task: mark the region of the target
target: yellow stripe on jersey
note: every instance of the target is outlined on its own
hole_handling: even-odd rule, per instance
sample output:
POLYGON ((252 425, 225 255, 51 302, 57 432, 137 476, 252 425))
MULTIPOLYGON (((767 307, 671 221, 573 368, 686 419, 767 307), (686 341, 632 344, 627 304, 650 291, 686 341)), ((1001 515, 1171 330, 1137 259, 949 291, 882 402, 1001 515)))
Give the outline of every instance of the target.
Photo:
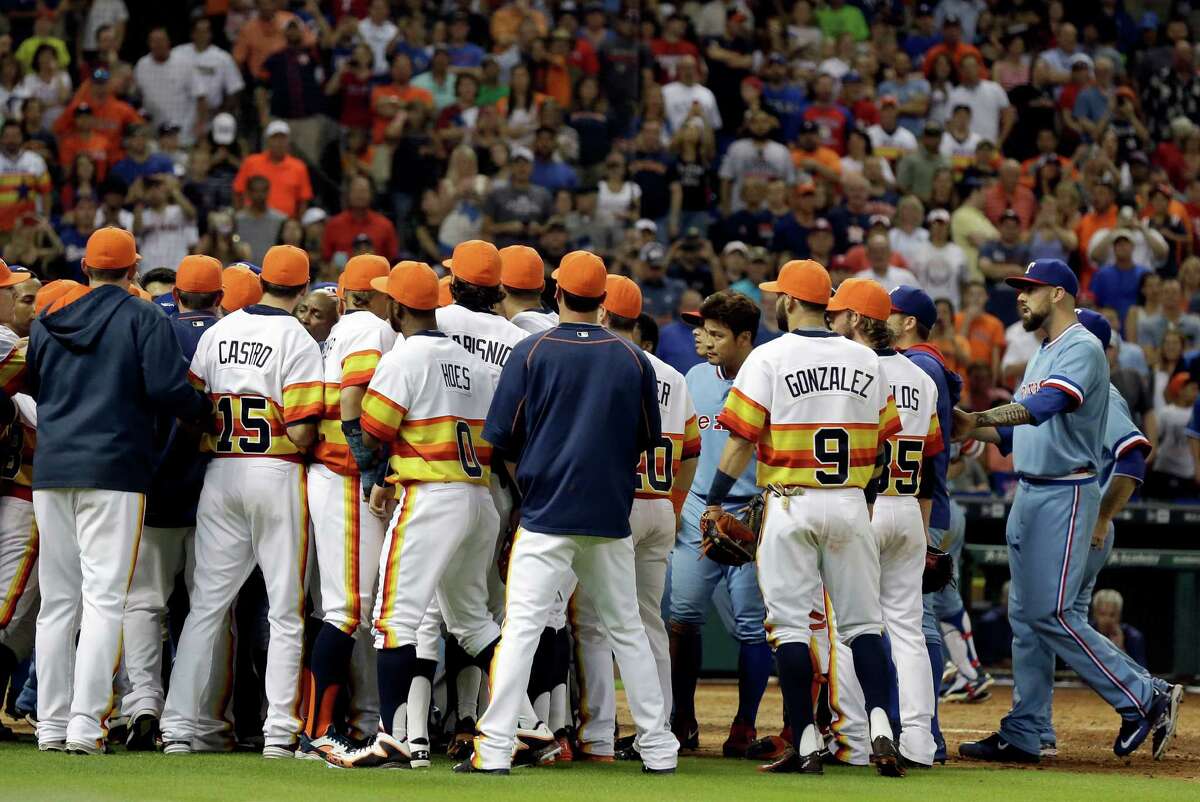
POLYGON ((370 381, 381 358, 381 352, 374 350, 367 350, 349 354, 342 362, 341 387, 366 386, 370 381))
POLYGON ((202 392, 207 392, 206 382, 189 369, 187 376, 189 383, 196 389, 202 392))
POLYGON ((682 452, 682 459, 686 460, 699 456, 701 449, 701 441, 697 415, 692 415, 685 424, 683 449, 682 452))
POLYGON ((315 381, 288 385, 283 388, 283 420, 289 424, 300 422, 310 418, 321 418, 323 411, 324 382, 315 381))
POLYGON ((3 361, 0 361, 0 388, 10 397, 22 391, 25 380, 27 367, 26 360, 26 351, 24 347, 14 347, 3 361))
POLYGON ((881 494, 888 496, 915 496, 920 488, 926 440, 920 437, 894 436, 885 441, 884 456, 885 463, 880 478, 881 494))
POLYGON ((880 410, 879 419, 880 441, 885 440, 902 431, 902 423, 895 403, 894 396, 889 394, 885 407, 880 410))
POLYGON ((727 396, 724 408, 718 416, 718 421, 736 435, 751 442, 757 442, 767 419, 767 411, 765 407, 746 396, 735 386, 727 396))
POLYGON ((474 484, 487 485, 490 479, 491 445, 481 437, 484 420, 465 420, 449 416, 423 420, 404 419, 391 446, 389 483, 400 485, 416 482, 465 482, 474 484))
POLYGON ((636 498, 669 498, 683 457, 685 442, 685 435, 664 432, 658 445, 646 452, 642 453, 637 471, 636 498), (653 458, 653 465, 648 464, 653 458))
POLYGON ((931 416, 929 430, 926 436, 926 443, 924 453, 926 457, 931 457, 941 453, 944 449, 944 440, 938 416, 936 413, 931 416))
POLYGON ((395 439, 400 426, 407 413, 406 409, 383 395, 373 390, 368 390, 362 400, 360 421, 363 430, 382 442, 390 442, 395 439))
POLYGON ((323 417, 319 424, 319 436, 314 452, 315 458, 331 470, 343 476, 358 475, 358 467, 350 451, 342 430, 339 386, 335 384, 324 384, 324 392, 323 417))
POLYGON ((200 448, 219 457, 269 457, 298 462, 302 460, 302 453, 287 436, 287 425, 282 408, 272 400, 260 396, 225 394, 211 394, 216 408, 216 433, 204 435, 200 448))
POLYGON ((756 474, 757 482, 761 487, 772 483, 810 487, 866 487, 872 478, 879 447, 879 424, 839 423, 835 424, 769 424, 759 442, 757 452, 758 465, 756 474))

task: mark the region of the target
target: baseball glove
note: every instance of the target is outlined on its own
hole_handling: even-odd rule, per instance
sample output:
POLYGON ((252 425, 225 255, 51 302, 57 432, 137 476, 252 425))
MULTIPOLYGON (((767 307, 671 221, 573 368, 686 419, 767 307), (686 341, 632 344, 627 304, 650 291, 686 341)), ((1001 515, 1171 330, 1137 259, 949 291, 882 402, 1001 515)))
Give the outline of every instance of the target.
POLYGON ((756 497, 745 507, 742 519, 729 512, 724 512, 715 519, 701 518, 701 552, 710 559, 723 565, 738 566, 755 561, 760 535, 764 504, 761 497, 756 497))
POLYGON ((925 560, 925 566, 922 579, 922 593, 926 594, 941 590, 951 583, 953 576, 953 558, 946 552, 928 544, 925 560))

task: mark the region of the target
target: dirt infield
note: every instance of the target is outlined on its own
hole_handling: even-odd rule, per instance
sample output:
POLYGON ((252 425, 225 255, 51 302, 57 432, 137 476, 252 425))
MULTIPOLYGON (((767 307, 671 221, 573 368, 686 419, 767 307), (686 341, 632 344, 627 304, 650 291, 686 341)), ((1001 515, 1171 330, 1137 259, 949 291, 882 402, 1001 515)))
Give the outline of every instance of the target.
MULTIPOLYGON (((1116 758, 1112 752, 1112 743, 1119 725, 1117 715, 1091 690, 1078 688, 1060 688, 1055 691, 1055 722, 1060 755, 1035 767, 1021 767, 1017 770, 1059 770, 1075 772, 1112 773, 1136 772, 1146 777, 1161 776, 1188 779, 1200 782, 1200 694, 1188 694, 1183 705, 1177 738, 1163 761, 1156 762, 1151 759, 1147 744, 1130 759, 1116 758)), ((994 687, 992 699, 976 704, 942 704, 941 722, 954 766, 994 768, 990 765, 956 759, 958 743, 985 736, 994 730, 1011 703, 1011 687, 994 687)), ((737 706, 737 689, 733 683, 703 683, 698 689, 696 704, 701 726, 701 755, 718 756, 737 706)), ((782 705, 778 688, 773 683, 768 689, 758 716, 759 736, 777 732, 781 724, 782 705)), ((622 732, 632 732, 632 721, 622 702, 620 720, 622 732)))

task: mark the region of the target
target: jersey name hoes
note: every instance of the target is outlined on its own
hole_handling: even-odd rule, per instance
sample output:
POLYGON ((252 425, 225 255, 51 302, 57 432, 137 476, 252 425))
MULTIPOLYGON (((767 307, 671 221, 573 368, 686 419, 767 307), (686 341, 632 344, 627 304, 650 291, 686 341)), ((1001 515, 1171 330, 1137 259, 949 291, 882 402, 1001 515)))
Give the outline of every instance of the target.
POLYGON ((471 392, 471 376, 469 367, 458 364, 443 362, 440 364, 441 372, 445 386, 452 391, 467 393, 471 392))

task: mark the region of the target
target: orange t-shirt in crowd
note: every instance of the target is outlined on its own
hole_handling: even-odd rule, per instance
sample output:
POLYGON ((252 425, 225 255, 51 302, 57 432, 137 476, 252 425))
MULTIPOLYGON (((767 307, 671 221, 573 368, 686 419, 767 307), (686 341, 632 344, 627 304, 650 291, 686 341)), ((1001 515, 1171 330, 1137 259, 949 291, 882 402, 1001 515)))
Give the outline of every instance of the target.
POLYGON ((1082 270, 1080 278, 1084 289, 1090 282, 1091 273, 1094 268, 1088 257, 1088 246, 1093 235, 1099 230, 1116 227, 1118 212, 1116 204, 1112 204, 1105 213, 1088 212, 1082 216, 1076 230, 1081 260, 1082 270))
POLYGON ((249 155, 243 162, 233 183, 233 188, 236 193, 244 195, 249 179, 256 176, 265 176, 270 183, 267 205, 289 217, 295 217, 313 196, 313 192, 307 168, 303 161, 287 154, 280 162, 273 161, 266 152, 249 155))
POLYGON ((428 90, 410 85, 400 86, 393 84, 385 84, 372 88, 370 103, 372 114, 372 141, 376 143, 383 142, 387 127, 392 121, 392 117, 383 115, 380 111, 380 102, 386 98, 396 98, 402 103, 409 103, 415 101, 421 101, 431 108, 434 104, 433 96, 428 90))
POLYGON ((980 50, 972 45, 960 42, 953 48, 944 42, 933 46, 923 56, 924 72, 927 79, 932 75, 934 65, 939 56, 945 53, 949 55, 956 69, 960 68, 961 60, 968 55, 976 56, 979 66, 981 79, 988 80, 989 74, 980 50))
MULTIPOLYGON (((231 55, 238 64, 259 77, 265 77, 263 66, 265 60, 286 47, 285 29, 291 20, 296 19, 294 14, 284 11, 277 11, 271 20, 265 22, 257 13, 241 27, 231 55)), ((316 44, 315 35, 305 26, 301 44, 310 48, 316 44)))
POLYGON ((545 15, 535 9, 524 11, 518 8, 513 4, 507 4, 496 10, 491 17, 490 29, 493 41, 501 45, 506 45, 517 40, 519 27, 527 18, 532 21, 539 37, 545 37, 549 31, 545 15))
POLYGON ((53 126, 53 132, 61 138, 74 131, 75 110, 81 102, 85 102, 90 106, 94 120, 93 131, 105 140, 110 164, 114 163, 124 157, 123 142, 126 130, 130 126, 145 122, 130 104, 111 96, 99 103, 88 93, 78 93, 69 103, 53 126))
POLYGON ((983 312, 975 317, 964 332, 963 327, 966 313, 959 311, 955 316, 955 325, 958 333, 966 339, 968 344, 972 363, 981 363, 991 366, 993 362, 993 355, 997 347, 1002 354, 1006 345, 1005 328, 1001 321, 989 313, 983 312))
POLYGON ((95 166, 97 180, 102 181, 107 175, 110 165, 109 140, 94 130, 85 135, 77 130, 67 133, 59 139, 59 161, 62 168, 69 171, 79 153, 86 153, 95 166))
POLYGON ((794 165, 800 170, 802 160, 811 159, 832 170, 837 174, 841 175, 841 160, 835 150, 820 144, 814 151, 805 151, 797 147, 791 148, 791 155, 794 165))

